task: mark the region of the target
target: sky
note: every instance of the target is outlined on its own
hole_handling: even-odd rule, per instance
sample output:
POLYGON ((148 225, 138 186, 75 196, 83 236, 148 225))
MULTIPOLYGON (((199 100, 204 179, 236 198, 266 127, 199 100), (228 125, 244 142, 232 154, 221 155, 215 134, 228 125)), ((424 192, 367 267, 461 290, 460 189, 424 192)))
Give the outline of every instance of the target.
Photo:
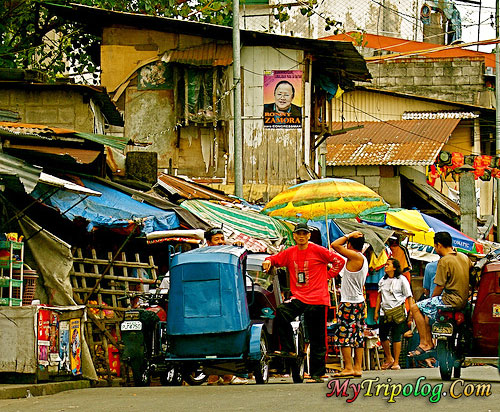
MULTIPOLYGON (((455 0, 456 7, 460 12, 462 23, 462 41, 467 42, 478 41, 478 23, 480 30, 479 40, 483 40, 492 39, 496 37, 495 27, 491 25, 492 21, 494 24, 495 9, 497 0, 481 0, 481 11, 478 5, 465 3, 459 0, 455 0)), ((495 45, 488 45, 486 46, 480 46, 478 50, 485 52, 490 52, 494 49, 495 45)), ((477 46, 475 46, 470 48, 477 51, 477 46)), ((478 2, 480 0, 474 0, 478 2)))

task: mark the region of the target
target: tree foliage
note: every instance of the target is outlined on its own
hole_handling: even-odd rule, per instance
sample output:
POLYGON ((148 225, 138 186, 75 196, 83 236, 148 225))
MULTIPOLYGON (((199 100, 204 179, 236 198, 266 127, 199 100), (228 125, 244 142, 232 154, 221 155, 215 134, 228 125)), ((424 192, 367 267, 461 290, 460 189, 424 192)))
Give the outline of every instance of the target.
MULTIPOLYGON (((69 4, 70 0, 0 0, 0 67, 11 68, 33 69, 43 71, 51 81, 66 73, 82 75, 87 74, 86 79, 98 79, 99 65, 99 49, 100 39, 94 35, 89 33, 79 24, 67 21, 55 15, 44 7, 44 3, 69 4)), ((232 1, 205 0, 72 0, 70 2, 111 10, 185 19, 221 25, 232 25, 232 1)), ((277 4, 273 11, 274 16, 280 23, 288 20, 290 7, 277 4)), ((317 0, 303 0, 300 10, 303 15, 311 16, 317 6, 317 0)), ((338 22, 328 19, 325 26, 338 28, 338 22)))

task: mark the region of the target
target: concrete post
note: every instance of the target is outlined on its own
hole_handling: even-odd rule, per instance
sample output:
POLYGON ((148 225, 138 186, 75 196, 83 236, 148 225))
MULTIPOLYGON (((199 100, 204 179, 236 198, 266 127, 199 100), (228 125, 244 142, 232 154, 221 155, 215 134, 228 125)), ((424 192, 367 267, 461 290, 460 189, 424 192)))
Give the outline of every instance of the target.
POLYGON ((476 204, 475 181, 473 172, 469 171, 465 171, 460 174, 459 186, 460 198, 460 207, 461 217, 460 230, 465 234, 477 240, 477 209, 476 204))

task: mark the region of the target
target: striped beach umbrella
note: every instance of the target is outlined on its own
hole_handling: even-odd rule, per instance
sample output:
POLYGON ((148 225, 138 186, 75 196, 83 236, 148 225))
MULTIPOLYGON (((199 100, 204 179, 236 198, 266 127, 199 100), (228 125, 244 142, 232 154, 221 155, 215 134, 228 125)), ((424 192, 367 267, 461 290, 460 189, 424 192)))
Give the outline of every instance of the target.
POLYGON ((361 217, 365 214, 388 210, 388 205, 381 196, 366 186, 354 180, 339 178, 323 178, 309 181, 290 187, 273 198, 261 212, 270 216, 298 222, 314 221, 336 218, 350 218, 361 217))

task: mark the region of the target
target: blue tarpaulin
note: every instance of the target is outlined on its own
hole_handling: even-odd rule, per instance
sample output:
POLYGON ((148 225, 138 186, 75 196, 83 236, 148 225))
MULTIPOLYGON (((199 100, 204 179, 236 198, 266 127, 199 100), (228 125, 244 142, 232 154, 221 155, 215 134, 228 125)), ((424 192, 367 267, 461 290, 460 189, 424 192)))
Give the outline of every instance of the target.
MULTIPOLYGON (((61 190, 57 192, 43 202, 57 209, 72 221, 80 217, 90 221, 87 228, 90 232, 94 227, 119 228, 127 227, 133 220, 138 219, 142 220, 141 232, 145 234, 156 231, 175 229, 179 227, 179 221, 176 213, 162 210, 150 205, 136 201, 128 195, 104 185, 85 179, 81 179, 85 187, 95 190, 102 193, 101 197, 88 197, 82 201, 83 195, 61 190)), ((38 198, 42 196, 47 190, 39 183, 31 195, 38 198)))

